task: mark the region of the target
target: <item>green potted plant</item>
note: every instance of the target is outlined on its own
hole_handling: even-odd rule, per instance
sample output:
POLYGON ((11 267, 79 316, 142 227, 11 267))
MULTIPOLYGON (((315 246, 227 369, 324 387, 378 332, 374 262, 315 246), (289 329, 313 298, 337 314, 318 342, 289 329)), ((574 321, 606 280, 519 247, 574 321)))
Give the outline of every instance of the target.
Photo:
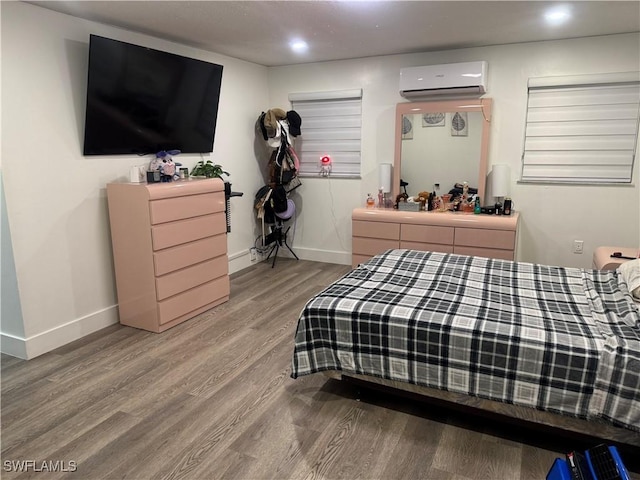
POLYGON ((228 176, 230 175, 228 172, 224 171, 222 166, 214 163, 210 160, 205 161, 203 160, 199 160, 191 172, 191 176, 203 176, 207 178, 222 178, 223 173, 228 176))

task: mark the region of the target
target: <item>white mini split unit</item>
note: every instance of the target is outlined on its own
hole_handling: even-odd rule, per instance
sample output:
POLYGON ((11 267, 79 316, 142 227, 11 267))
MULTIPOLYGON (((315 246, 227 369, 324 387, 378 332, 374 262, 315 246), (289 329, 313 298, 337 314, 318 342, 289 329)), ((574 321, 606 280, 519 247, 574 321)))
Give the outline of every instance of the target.
POLYGON ((488 65, 486 61, 478 61, 476 62, 456 63, 418 67, 410 67, 401 69, 400 76, 400 94, 407 98, 414 98, 441 95, 453 96, 458 95, 470 96, 474 95, 479 96, 486 92, 487 69, 488 65))

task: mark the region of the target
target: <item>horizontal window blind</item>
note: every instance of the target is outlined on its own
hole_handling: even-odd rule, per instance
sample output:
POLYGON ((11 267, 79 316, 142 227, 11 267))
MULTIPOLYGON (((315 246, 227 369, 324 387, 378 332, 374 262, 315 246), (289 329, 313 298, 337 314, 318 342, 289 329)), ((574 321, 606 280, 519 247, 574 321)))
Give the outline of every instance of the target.
POLYGON ((606 75, 565 77, 556 79, 533 79, 529 82, 525 137, 522 171, 522 180, 534 182, 590 183, 631 183, 639 124, 640 96, 639 74, 633 72, 614 78, 606 75))
POLYGON ((321 158, 326 155, 330 156, 332 160, 332 166, 331 177, 360 178, 361 154, 361 137, 362 89, 348 91, 297 93, 288 95, 293 108, 302 118, 302 133, 296 141, 295 147, 300 160, 299 176, 318 176, 321 169, 321 158))

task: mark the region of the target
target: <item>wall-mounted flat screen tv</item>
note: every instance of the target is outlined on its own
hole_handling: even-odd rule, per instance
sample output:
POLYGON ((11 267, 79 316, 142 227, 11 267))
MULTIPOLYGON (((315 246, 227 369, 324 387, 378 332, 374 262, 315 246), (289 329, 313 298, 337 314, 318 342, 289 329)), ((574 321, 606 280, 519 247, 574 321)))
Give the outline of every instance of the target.
POLYGON ((83 155, 144 154, 176 149, 184 153, 199 153, 212 152, 216 128, 223 67, 216 64, 126 43, 91 34, 90 39, 84 144, 83 155))

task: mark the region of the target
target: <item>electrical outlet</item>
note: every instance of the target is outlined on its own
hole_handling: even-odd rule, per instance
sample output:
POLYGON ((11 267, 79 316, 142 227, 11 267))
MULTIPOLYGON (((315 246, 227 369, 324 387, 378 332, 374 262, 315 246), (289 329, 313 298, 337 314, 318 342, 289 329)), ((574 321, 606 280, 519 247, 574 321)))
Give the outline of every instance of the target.
POLYGON ((582 254, 583 252, 583 243, 585 243, 581 240, 574 240, 573 249, 573 253, 576 254, 582 254))
POLYGON ((250 256, 250 261, 253 262, 257 260, 256 250, 255 249, 251 249, 249 250, 250 256))

